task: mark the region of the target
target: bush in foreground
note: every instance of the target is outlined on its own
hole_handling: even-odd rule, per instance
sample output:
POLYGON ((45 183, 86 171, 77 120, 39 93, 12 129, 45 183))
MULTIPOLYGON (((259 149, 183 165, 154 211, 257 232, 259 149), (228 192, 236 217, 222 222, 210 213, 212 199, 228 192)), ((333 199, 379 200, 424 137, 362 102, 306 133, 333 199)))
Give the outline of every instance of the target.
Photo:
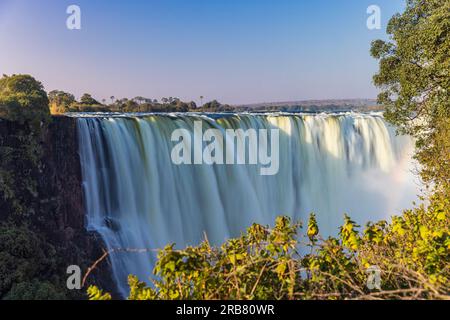
MULTIPOLYGON (((277 218, 274 228, 254 224, 239 238, 229 240, 219 247, 211 246, 207 240, 195 247, 188 247, 183 250, 175 250, 173 243, 160 251, 154 273, 153 286, 149 286, 134 276, 129 276, 130 293, 128 299, 133 300, 158 299, 408 299, 450 299, 449 272, 450 233, 449 226, 449 199, 434 199, 428 208, 422 206, 413 210, 405 211, 402 216, 393 217, 391 222, 368 223, 362 233, 358 232, 358 227, 347 215, 338 236, 321 240, 314 214, 310 217, 305 237, 298 232, 302 227, 285 216, 277 218), (373 269, 380 270, 380 288, 370 290, 366 284, 373 269)), ((92 285, 88 290, 89 299, 111 299, 110 295, 92 285)))

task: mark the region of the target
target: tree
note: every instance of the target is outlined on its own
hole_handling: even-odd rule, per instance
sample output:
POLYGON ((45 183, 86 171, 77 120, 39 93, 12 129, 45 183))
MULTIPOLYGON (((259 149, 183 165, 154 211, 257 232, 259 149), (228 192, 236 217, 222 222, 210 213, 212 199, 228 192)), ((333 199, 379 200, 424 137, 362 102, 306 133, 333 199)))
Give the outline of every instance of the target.
POLYGON ((50 104, 50 110, 52 114, 62 114, 69 111, 70 106, 76 102, 74 95, 67 93, 63 91, 56 90, 52 90, 54 91, 49 92, 48 96, 50 104))
POLYGON ((134 111, 142 112, 144 105, 144 104, 151 103, 152 99, 150 99, 140 96, 138 96, 132 99, 133 101, 134 102, 138 104, 136 109, 138 109, 134 111))
POLYGON ((192 101, 188 103, 189 109, 189 110, 193 110, 197 108, 197 106, 195 102, 193 101, 192 101))
POLYGON ((90 95, 91 94, 86 93, 85 94, 84 93, 80 99, 81 104, 84 105, 99 105, 101 104, 90 95))
POLYGON ((37 185, 36 174, 42 174, 40 162, 43 152, 42 144, 43 132, 50 120, 49 101, 41 83, 29 75, 15 75, 5 76, 0 81, 0 117, 8 120, 18 122, 13 126, 15 130, 0 136, 0 221, 5 221, 5 215, 28 216, 32 215, 34 210, 29 205, 37 195, 37 185))
POLYGON ((112 96, 109 98, 111 99, 111 103, 114 103, 115 98, 116 97, 112 96))
POLYGON ((42 84, 30 75, 14 75, 10 76, 4 75, 0 80, 0 117, 14 121, 18 121, 22 122, 27 121, 31 123, 38 124, 49 119, 49 100, 42 84))
POLYGON ((407 0, 405 11, 392 17, 387 28, 387 33, 391 36, 389 41, 376 40, 372 44, 371 53, 374 58, 379 59, 379 72, 374 77, 374 83, 382 90, 378 97, 378 103, 385 105, 385 118, 398 127, 400 132, 412 135, 417 139, 417 156, 424 168, 422 176, 426 182, 432 182, 436 184, 437 189, 448 188, 450 183, 450 144, 443 141, 450 138, 449 132, 450 116, 450 1, 434 0, 407 0), (436 158, 440 167, 436 170, 436 158), (445 140, 441 141, 443 134, 447 136, 445 140))
POLYGON ((121 111, 126 112, 135 112, 139 111, 140 107, 140 105, 136 102, 134 100, 130 100, 126 99, 121 106, 121 111))
POLYGON ((202 108, 206 110, 213 111, 218 111, 220 109, 221 105, 217 100, 213 100, 213 101, 208 102, 203 105, 202 108))
POLYGON ((176 97, 175 104, 175 111, 180 112, 188 112, 189 110, 189 105, 186 103, 177 98, 176 97))
POLYGON ((141 96, 138 96, 132 99, 132 101, 133 99, 136 103, 141 104, 145 103, 148 99, 141 96))
POLYGON ((201 106, 203 106, 203 102, 204 96, 200 96, 201 104, 201 106))

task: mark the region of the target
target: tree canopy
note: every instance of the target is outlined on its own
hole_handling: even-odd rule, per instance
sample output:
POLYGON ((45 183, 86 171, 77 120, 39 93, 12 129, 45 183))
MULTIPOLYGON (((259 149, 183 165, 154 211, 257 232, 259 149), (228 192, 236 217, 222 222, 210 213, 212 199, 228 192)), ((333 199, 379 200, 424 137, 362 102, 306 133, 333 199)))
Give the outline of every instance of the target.
POLYGON ((82 95, 80 99, 80 103, 84 105, 100 105, 100 103, 91 96, 91 94, 86 93, 82 95))
POLYGON ((50 109, 52 114, 61 114, 69 111, 71 106, 76 102, 74 95, 66 92, 57 90, 52 90, 54 91, 49 92, 48 96, 50 103, 50 109))
POLYGON ((405 11, 392 17, 387 28, 387 32, 390 37, 389 41, 377 40, 372 43, 371 52, 372 56, 379 60, 379 72, 374 77, 374 83, 382 90, 378 97, 379 103, 385 105, 385 116, 387 120, 396 125, 401 133, 409 134, 416 138, 418 150, 417 157, 424 167, 422 174, 425 181, 435 183, 438 188, 448 188, 450 171, 450 148, 449 144, 450 104, 450 1, 434 0, 407 0, 405 11), (440 159, 438 164, 435 159, 440 159))
POLYGON ((0 117, 15 121, 25 121, 40 122, 48 119, 49 115, 49 100, 42 84, 30 75, 14 75, 10 76, 4 75, 0 80, 0 117))

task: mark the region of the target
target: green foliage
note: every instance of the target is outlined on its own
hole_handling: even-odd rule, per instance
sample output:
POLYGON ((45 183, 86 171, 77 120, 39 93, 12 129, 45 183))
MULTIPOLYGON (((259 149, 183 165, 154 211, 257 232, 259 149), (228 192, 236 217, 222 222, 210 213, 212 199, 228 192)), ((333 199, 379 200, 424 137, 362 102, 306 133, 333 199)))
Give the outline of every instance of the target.
POLYGON ((26 201, 37 197, 37 182, 32 177, 32 172, 40 171, 40 159, 42 155, 41 140, 41 135, 49 119, 48 99, 41 83, 28 75, 15 75, 11 76, 3 76, 0 80, 0 118, 16 122, 17 131, 10 134, 0 136, 0 208, 4 212, 0 212, 0 217, 5 218, 5 213, 20 215, 32 215, 32 210, 26 205, 26 201))
POLYGON ((0 205, 1 210, 0 217, 5 218, 6 215, 27 216, 33 215, 33 209, 26 203, 31 199, 36 199, 38 195, 37 182, 34 176, 40 172, 40 160, 42 155, 42 151, 40 143, 40 137, 35 135, 26 124, 21 129, 10 135, 4 136, 0 136, 0 205))
POLYGON ((52 90, 54 91, 49 92, 48 96, 50 104, 50 109, 52 114, 62 114, 70 111, 70 109, 76 102, 74 95, 70 94, 63 91, 56 90, 52 90))
POLYGON ((50 105, 52 114, 61 114, 67 112, 125 112, 129 113, 142 112, 219 112, 233 111, 229 105, 224 105, 215 100, 207 103, 199 109, 194 101, 187 102, 183 101, 176 97, 162 98, 160 103, 157 99, 152 99, 139 96, 132 99, 124 98, 120 99, 116 99, 112 95, 111 100, 111 104, 107 104, 104 98, 101 104, 89 94, 84 94, 81 98, 79 103, 75 101, 73 95, 62 91, 54 90, 49 93, 50 105))
POLYGON ((58 299, 63 297, 64 293, 56 288, 55 284, 48 281, 39 282, 38 279, 42 279, 45 274, 49 278, 58 271, 55 259, 56 252, 55 248, 51 245, 38 233, 34 232, 26 225, 19 226, 16 224, 4 222, 0 224, 0 298, 7 299, 44 299, 52 297, 58 299))
MULTIPOLYGON (((421 298, 450 299, 450 208, 448 199, 434 198, 428 207, 421 206, 416 209, 405 211, 402 216, 394 217, 390 223, 383 221, 368 224, 361 235, 357 230, 358 226, 346 214, 338 237, 331 237, 324 240, 319 237, 317 224, 313 213, 310 217, 306 236, 299 235, 300 225, 294 224, 286 217, 277 218, 274 229, 254 223, 241 237, 229 240, 219 247, 211 246, 207 240, 195 247, 189 247, 177 251, 172 243, 159 252, 151 287, 134 276, 129 276, 130 300, 175 299, 326 299, 421 298), (376 265, 381 271, 381 290, 370 291, 367 287, 367 269, 376 265), (305 244, 313 249, 310 253, 302 254, 305 244)), ((98 288, 91 288, 89 292, 92 299, 105 296, 98 288)))
POLYGON ((450 1, 434 0, 408 0, 405 12, 393 16, 388 25, 387 31, 390 36, 390 41, 375 40, 372 44, 371 53, 374 58, 379 59, 379 72, 374 77, 374 83, 382 90, 378 98, 379 102, 386 107, 385 115, 386 119, 396 125, 402 133, 410 134, 417 139, 417 156, 424 168, 422 175, 426 182, 434 182, 437 191, 449 191, 450 153, 449 141, 450 111, 450 1))
POLYGON ((27 75, 4 76, 0 81, 0 117, 16 123, 14 132, 0 136, 0 206, 1 210, 0 217, 5 218, 5 214, 14 215, 33 215, 32 209, 25 203, 30 199, 37 198, 37 182, 32 176, 40 171, 40 161, 42 154, 41 137, 49 118, 48 100, 47 95, 40 82, 27 75))
POLYGON ((29 75, 18 75, 8 76, 4 75, 0 80, 0 118, 22 122, 29 122, 34 124, 34 126, 38 127, 40 123, 48 121, 49 117, 49 101, 46 93, 43 88, 42 84, 29 75))
POLYGON ((96 100, 90 95, 90 94, 86 93, 82 95, 80 99, 80 103, 83 105, 100 105, 100 103, 96 100))
MULTIPOLYGON (((82 298, 82 294, 78 291, 71 291, 66 288, 66 270, 68 262, 74 258, 67 258, 67 256, 76 254, 77 247, 73 246, 68 254, 68 248, 63 247, 45 231, 31 223, 35 219, 18 219, 14 221, 9 220, 0 222, 0 299, 15 300, 30 300, 67 299, 71 298, 76 299, 82 298)), ((79 257, 77 261, 83 262, 79 257)))
POLYGON ((270 299, 272 290, 277 290, 282 298, 291 291, 291 286, 294 282, 289 277, 285 278, 284 274, 291 274, 294 267, 291 262, 296 246, 295 236, 298 225, 291 225, 289 219, 280 216, 277 221, 274 229, 269 232, 266 228, 256 224, 249 228, 248 232, 239 239, 231 239, 218 248, 211 247, 207 241, 196 247, 189 247, 182 251, 174 250, 173 245, 168 246, 161 251, 154 271, 156 276, 162 280, 155 282, 155 288, 153 292, 146 288, 148 297, 157 297, 163 299, 217 299, 226 297, 226 299, 270 299))
POLYGON ((319 231, 319 229, 316 218, 314 213, 311 213, 310 216, 308 223, 307 235, 310 241, 314 243, 316 240, 316 236, 318 235, 319 231))
POLYGON ((61 253, 42 226, 43 221, 53 213, 41 211, 39 178, 44 171, 42 142, 46 132, 49 119, 49 101, 41 83, 27 75, 4 76, 0 81, 0 115, 2 123, 2 133, 0 137, 0 299, 59 299, 68 296, 63 281, 56 275, 60 273, 61 263, 61 253))
POLYGON ((107 293, 103 293, 103 291, 94 286, 90 286, 87 291, 89 300, 111 300, 111 295, 107 293))
POLYGON ((419 139, 417 144, 418 150, 416 157, 422 165, 421 170, 421 175, 424 181, 434 186, 434 191, 447 198, 450 193, 450 118, 443 118, 441 119, 436 119, 435 128, 431 131, 429 133, 426 139, 419 139))
POLYGON ((351 220, 349 216, 346 214, 344 216, 344 224, 340 228, 339 234, 342 240, 342 242, 343 246, 350 249, 355 250, 357 249, 360 243, 360 238, 356 228, 360 227, 359 226, 355 224, 355 222, 351 220))
POLYGON ((47 281, 41 281, 37 279, 34 279, 29 282, 25 282, 15 283, 9 292, 5 295, 4 300, 64 300, 67 298, 65 294, 58 287, 51 283, 47 281))

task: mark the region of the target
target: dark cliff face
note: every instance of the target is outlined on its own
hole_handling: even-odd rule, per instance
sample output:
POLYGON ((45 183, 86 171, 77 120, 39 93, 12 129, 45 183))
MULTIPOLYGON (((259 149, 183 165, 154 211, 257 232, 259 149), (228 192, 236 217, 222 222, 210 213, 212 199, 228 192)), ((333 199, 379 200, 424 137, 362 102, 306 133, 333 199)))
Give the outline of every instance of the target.
POLYGON ((40 193, 42 207, 49 203, 57 206, 51 210, 56 213, 54 221, 56 229, 65 235, 63 241, 70 241, 73 236, 73 232, 84 230, 84 222, 85 218, 84 214, 81 171, 78 153, 78 143, 76 127, 76 119, 65 117, 54 117, 52 122, 49 126, 44 138, 43 147, 44 151, 43 160, 43 173, 40 177, 39 185, 43 188, 40 193))
MULTIPOLYGON (((40 205, 53 204, 54 208, 50 208, 49 212, 53 212, 54 216, 49 218, 54 225, 56 240, 63 244, 66 252, 66 258, 68 265, 73 264, 80 265, 84 273, 98 259, 103 255, 105 246, 99 235, 93 232, 87 232, 85 225, 86 221, 83 198, 82 179, 79 155, 77 125, 77 119, 68 117, 59 116, 53 118, 45 137, 43 162, 44 166, 39 185, 42 186, 41 196, 48 201, 40 205)), ((89 276, 87 284, 96 284, 110 291, 115 293, 115 286, 111 277, 111 272, 108 260, 104 260, 89 276)))
MULTIPOLYGON (((67 268, 70 264, 80 266, 83 274, 103 253, 104 246, 99 234, 87 231, 85 227, 85 213, 83 203, 82 180, 78 149, 78 140, 76 118, 62 117, 53 117, 51 123, 42 131, 40 139, 41 149, 41 158, 38 166, 33 168, 27 168, 27 163, 9 163, 8 170, 15 175, 25 174, 30 176, 37 184, 34 192, 20 199, 31 214, 21 218, 48 243, 56 248, 56 253, 47 252, 48 257, 58 261, 54 276, 58 278, 57 285, 66 291, 67 268)), ((111 292, 116 292, 109 264, 106 258, 92 271, 86 284, 96 284, 111 292)), ((16 122, 0 121, 0 129, 2 148, 16 148, 22 141, 16 137, 18 131, 26 133, 27 128, 16 122)), ((0 198, 0 220, 10 216, 11 206, 0 198)), ((68 292, 67 297, 83 297, 86 287, 79 292, 68 292)), ((21 198, 21 193, 15 196, 21 198)))

